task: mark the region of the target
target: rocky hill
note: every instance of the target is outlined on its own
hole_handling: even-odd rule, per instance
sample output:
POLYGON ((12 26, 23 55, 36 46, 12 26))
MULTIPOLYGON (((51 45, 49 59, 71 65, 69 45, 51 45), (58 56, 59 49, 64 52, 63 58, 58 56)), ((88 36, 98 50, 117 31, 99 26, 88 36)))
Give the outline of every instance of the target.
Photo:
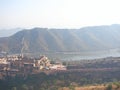
POLYGON ((43 52, 79 52, 96 51, 107 50, 116 48, 120 48, 120 25, 113 25, 109 26, 101 26, 87 27, 79 29, 55 29, 39 28, 35 28, 28 30, 24 30, 20 31, 9 37, 4 37, 0 38, 0 51, 3 51, 11 53, 18 53, 22 52, 26 53, 43 52))

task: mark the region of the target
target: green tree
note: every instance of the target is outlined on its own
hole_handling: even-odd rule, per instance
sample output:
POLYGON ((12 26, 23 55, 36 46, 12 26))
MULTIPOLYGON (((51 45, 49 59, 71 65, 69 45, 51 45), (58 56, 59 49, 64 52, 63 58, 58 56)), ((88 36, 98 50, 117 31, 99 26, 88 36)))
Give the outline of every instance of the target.
POLYGON ((68 64, 66 62, 62 62, 62 64, 66 66, 68 64))
POLYGON ((28 86, 24 84, 24 86, 23 84, 21 88, 23 88, 20 90, 29 90, 28 86))
POLYGON ((18 88, 14 87, 10 90, 18 90, 16 89, 18 88))
POLYGON ((55 64, 55 61, 51 60, 53 61, 50 61, 51 64, 55 64))
POLYGON ((106 88, 106 90, 112 90, 112 84, 109 84, 106 88))
POLYGON ((114 85, 116 85, 116 89, 120 88, 120 83, 118 82, 114 82, 114 85))
POLYGON ((69 87, 70 90, 75 90, 75 87, 71 85, 69 87))

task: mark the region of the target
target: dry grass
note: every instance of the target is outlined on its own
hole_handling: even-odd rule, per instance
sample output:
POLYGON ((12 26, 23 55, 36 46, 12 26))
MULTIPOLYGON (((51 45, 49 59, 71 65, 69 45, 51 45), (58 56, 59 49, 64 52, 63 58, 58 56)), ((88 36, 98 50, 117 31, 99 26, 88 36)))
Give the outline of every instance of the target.
POLYGON ((79 87, 75 87, 75 90, 105 90, 105 86, 101 85, 97 86, 89 86, 79 87))
MULTIPOLYGON (((93 85, 89 86, 85 86, 75 87, 74 90, 106 90, 107 85, 93 85)), ((73 90, 68 87, 64 87, 59 89, 60 90, 73 90)), ((116 89, 116 86, 114 85, 112 85, 112 90, 120 90, 120 88, 116 89)))

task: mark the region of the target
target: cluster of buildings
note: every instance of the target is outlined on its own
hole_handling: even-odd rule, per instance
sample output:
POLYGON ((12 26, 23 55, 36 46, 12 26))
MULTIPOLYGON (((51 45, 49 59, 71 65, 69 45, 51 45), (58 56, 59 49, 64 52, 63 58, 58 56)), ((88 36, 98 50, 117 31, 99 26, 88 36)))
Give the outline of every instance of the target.
POLYGON ((20 73, 23 74, 28 73, 26 74, 31 73, 35 73, 43 71, 58 70, 66 70, 66 66, 62 65, 62 63, 58 62, 60 63, 57 63, 51 64, 50 60, 45 56, 41 56, 40 58, 32 58, 24 57, 21 55, 11 55, 13 56, 0 57, 0 75, 5 73, 6 72, 9 74, 13 73, 16 74, 20 73))

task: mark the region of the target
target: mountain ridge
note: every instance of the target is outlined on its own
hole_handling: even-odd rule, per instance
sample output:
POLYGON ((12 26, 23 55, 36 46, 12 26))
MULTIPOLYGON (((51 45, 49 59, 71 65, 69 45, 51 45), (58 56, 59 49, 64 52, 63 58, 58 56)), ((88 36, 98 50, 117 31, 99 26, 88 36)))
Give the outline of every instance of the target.
POLYGON ((0 51, 3 51, 11 53, 22 53, 20 52, 27 53, 44 52, 81 52, 105 50, 108 50, 114 48, 120 48, 120 29, 120 25, 112 25, 110 26, 100 26, 86 27, 79 29, 56 29, 38 28, 34 28, 29 30, 23 29, 23 30, 18 32, 13 35, 8 37, 4 37, 0 38, 0 51))

